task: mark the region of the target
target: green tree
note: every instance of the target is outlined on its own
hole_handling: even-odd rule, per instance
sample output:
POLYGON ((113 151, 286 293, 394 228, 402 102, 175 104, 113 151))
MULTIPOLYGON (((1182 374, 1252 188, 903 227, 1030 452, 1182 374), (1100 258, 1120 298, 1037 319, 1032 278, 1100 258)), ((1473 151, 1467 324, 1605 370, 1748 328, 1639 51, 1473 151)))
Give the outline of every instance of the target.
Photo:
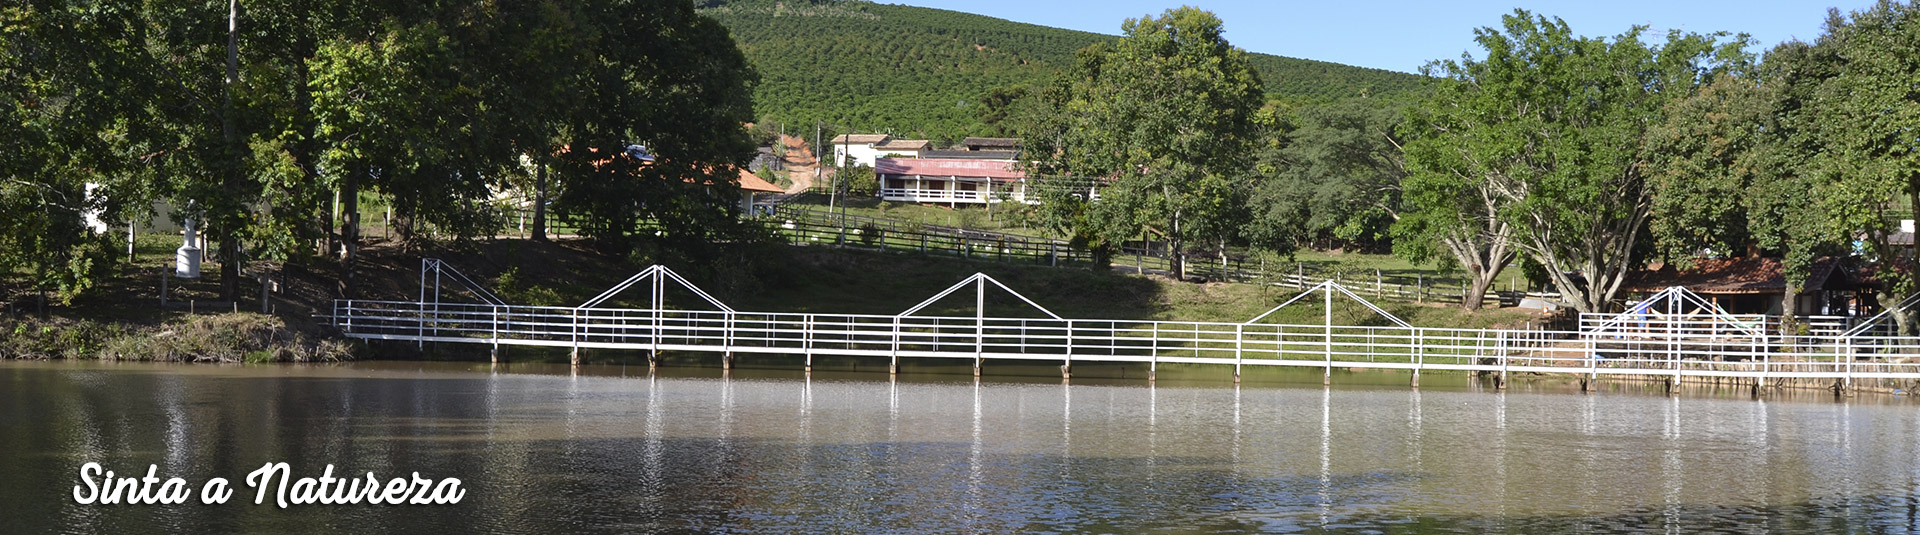
POLYGON ((1300 108, 1291 122, 1295 126, 1261 152, 1256 167, 1261 174, 1252 195, 1253 224, 1247 227, 1250 242, 1284 255, 1301 243, 1339 243, 1362 247, 1389 242, 1388 229, 1399 211, 1400 187, 1407 173, 1397 129, 1403 118, 1402 106, 1389 101, 1354 99, 1300 108))
POLYGON ((1819 152, 1807 107, 1831 69, 1827 54, 1799 41, 1776 46, 1756 68, 1746 73, 1723 73, 1693 96, 1668 103, 1666 120, 1649 135, 1648 146, 1654 171, 1650 176, 1653 204, 1650 227, 1658 252, 1670 262, 1685 263, 1702 252, 1734 256, 1750 245, 1783 258, 1787 290, 1783 308, 1789 315, 1814 263, 1821 257, 1844 253, 1852 237, 1827 221, 1818 192, 1821 188, 1809 166, 1819 152))
POLYGON ((581 217, 584 232, 617 251, 638 245, 656 246, 661 249, 694 250, 713 242, 731 240, 750 230, 739 220, 737 170, 751 159, 755 148, 744 124, 753 118, 751 96, 756 77, 724 26, 698 13, 686 1, 654 0, 641 7, 621 2, 589 3, 580 22, 591 29, 579 43, 593 60, 573 81, 568 93, 577 96, 577 107, 555 131, 573 150, 561 152, 557 173, 562 190, 555 200, 556 209, 581 217), (633 143, 644 145, 658 160, 646 165, 607 156, 633 143), (652 227, 641 233, 642 221, 652 227))
POLYGON ((1240 189, 1251 166, 1251 152, 1261 129, 1256 115, 1263 105, 1261 84, 1243 51, 1224 41, 1220 19, 1205 11, 1185 6, 1153 17, 1126 20, 1121 41, 1111 47, 1099 44, 1081 50, 1079 66, 1043 95, 1044 117, 1028 124, 1022 134, 1024 154, 1031 160, 1030 175, 1099 177, 1107 181, 1094 208, 1082 212, 1089 233, 1101 234, 1092 243, 1115 244, 1131 235, 1153 234, 1167 241, 1173 254, 1173 277, 1185 278, 1185 244, 1215 238, 1233 227, 1243 206, 1230 200, 1240 189))
POLYGON ((1717 37, 1671 32, 1660 46, 1644 44, 1639 26, 1611 39, 1576 37, 1564 22, 1519 11, 1504 17, 1504 31, 1484 27, 1476 32, 1486 58, 1439 62, 1429 67, 1442 76, 1439 90, 1414 121, 1418 149, 1408 149, 1423 191, 1416 195, 1411 181, 1407 197, 1431 212, 1410 227, 1436 237, 1484 236, 1484 244, 1461 258, 1480 287, 1512 258, 1495 254, 1503 241, 1541 263, 1566 305, 1583 312, 1605 312, 1631 269, 1650 213, 1648 130, 1660 122, 1667 102, 1691 96, 1701 82, 1744 62, 1744 36, 1722 44, 1717 37))
MULTIPOLYGON (((1860 233, 1870 259, 1879 263, 1877 296, 1882 305, 1894 308, 1917 290, 1913 248, 1896 246, 1889 241, 1900 219, 1912 217, 1914 207, 1920 207, 1920 145, 1914 132, 1920 132, 1920 93, 1913 90, 1913 73, 1920 71, 1920 6, 1883 0, 1870 8, 1844 17, 1831 11, 1826 32, 1816 44, 1816 55, 1830 63, 1831 75, 1821 83, 1807 110, 1819 148, 1810 166, 1828 226, 1860 233)), ((1901 333, 1915 333, 1913 313, 1895 314, 1901 333)))
POLYGON ((65 303, 94 285, 110 265, 105 236, 95 234, 82 223, 89 212, 104 222, 120 222, 145 213, 148 200, 159 194, 157 169, 171 147, 153 143, 170 132, 154 126, 150 113, 189 104, 156 99, 169 85, 186 83, 170 76, 173 66, 152 52, 155 29, 144 22, 140 7, 111 2, 70 2, 38 1, 0 5, 0 274, 24 273, 31 289, 65 303))

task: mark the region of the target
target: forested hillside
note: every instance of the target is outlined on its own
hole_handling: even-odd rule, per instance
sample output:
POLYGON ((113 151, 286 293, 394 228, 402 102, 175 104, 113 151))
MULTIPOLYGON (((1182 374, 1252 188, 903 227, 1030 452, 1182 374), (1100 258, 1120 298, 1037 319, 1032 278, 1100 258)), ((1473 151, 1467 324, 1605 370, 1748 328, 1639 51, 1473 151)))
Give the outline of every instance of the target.
MULTIPOLYGON (((762 78, 756 93, 756 112, 764 119, 798 127, 820 121, 837 131, 884 132, 946 141, 970 135, 1001 135, 982 120, 982 95, 990 89, 1041 84, 1072 63, 1075 52, 1095 42, 1114 40, 1114 36, 1044 27, 954 11, 853 1, 805 1, 744 0, 707 2, 702 12, 726 25, 762 78)), ((1253 53, 1253 63, 1265 83, 1270 97, 1289 100, 1330 100, 1360 94, 1382 95, 1417 90, 1420 78, 1409 74, 1253 53)), ((1251 25, 1258 21, 1226 21, 1251 25)))

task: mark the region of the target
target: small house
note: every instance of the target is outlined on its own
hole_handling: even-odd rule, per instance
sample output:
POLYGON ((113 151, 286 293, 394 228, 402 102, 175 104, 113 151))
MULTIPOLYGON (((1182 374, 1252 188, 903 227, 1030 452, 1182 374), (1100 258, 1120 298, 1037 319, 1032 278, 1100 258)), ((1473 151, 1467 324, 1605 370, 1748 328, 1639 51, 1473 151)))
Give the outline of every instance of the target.
MULTIPOLYGON (((1671 264, 1655 264, 1644 270, 1630 274, 1622 289, 1627 294, 1652 294, 1673 286, 1683 287, 1733 314, 1754 314, 1781 315, 1787 286, 1783 263, 1779 258, 1742 257, 1722 259, 1697 259, 1691 268, 1682 270, 1671 264)), ((1859 316, 1871 301, 1862 293, 1871 286, 1844 266, 1841 258, 1826 257, 1815 262, 1796 301, 1795 316, 1859 316)))
POLYGON ((1004 199, 1025 203, 1027 186, 1025 173, 1018 169, 1012 160, 990 159, 922 158, 879 158, 874 169, 881 183, 880 198, 891 201, 957 204, 983 204, 1004 199))

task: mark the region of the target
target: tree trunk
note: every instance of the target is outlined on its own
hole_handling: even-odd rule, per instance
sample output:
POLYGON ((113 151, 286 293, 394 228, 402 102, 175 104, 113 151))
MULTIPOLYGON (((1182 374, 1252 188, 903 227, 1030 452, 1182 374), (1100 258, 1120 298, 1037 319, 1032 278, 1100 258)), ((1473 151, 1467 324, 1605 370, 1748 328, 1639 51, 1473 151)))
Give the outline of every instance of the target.
POLYGON ((1482 306, 1485 294, 1492 288, 1495 283, 1498 271, 1482 269, 1470 269, 1471 275, 1471 281, 1466 293, 1462 297, 1462 305, 1467 311, 1478 311, 1482 306))
POLYGON ((1890 316, 1894 319, 1898 336, 1914 336, 1916 328, 1912 314, 1908 311, 1902 311, 1896 308, 1907 297, 1902 295, 1895 295, 1883 289, 1874 293, 1882 306, 1890 311, 1890 316))
MULTIPOLYGON (((221 116, 224 143, 227 149, 226 156, 231 167, 225 170, 221 188, 231 201, 239 198, 240 161, 241 152, 234 126, 232 98, 238 75, 237 64, 237 24, 238 0, 229 0, 229 38, 223 109, 221 116)), ((221 297, 227 300, 238 300, 239 259, 236 240, 237 232, 232 227, 237 219, 223 218, 228 220, 223 223, 216 236, 220 242, 221 280, 221 297)))
POLYGON ((1181 236, 1181 224, 1179 211, 1175 211, 1171 223, 1172 232, 1167 234, 1167 242, 1169 249, 1170 273, 1175 281, 1186 281, 1186 265, 1181 236))
POLYGON ((341 280, 342 296, 349 299, 357 298, 357 286, 354 275, 354 270, 359 242, 359 213, 357 189, 359 175, 365 171, 365 167, 355 166, 343 177, 339 192, 342 214, 339 233, 342 246, 341 280))
POLYGON ((544 242, 548 240, 546 224, 547 182, 547 165, 540 164, 536 172, 536 195, 533 210, 533 224, 531 234, 531 240, 544 242))

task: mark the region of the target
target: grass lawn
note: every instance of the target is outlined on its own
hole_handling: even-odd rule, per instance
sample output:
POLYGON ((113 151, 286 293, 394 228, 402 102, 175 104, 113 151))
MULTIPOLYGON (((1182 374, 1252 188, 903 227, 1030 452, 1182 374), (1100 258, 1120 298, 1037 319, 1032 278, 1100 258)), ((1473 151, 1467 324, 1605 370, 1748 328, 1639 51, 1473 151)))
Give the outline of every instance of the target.
POLYGON ((1011 212, 1022 208, 1014 203, 1001 203, 989 208, 982 205, 964 205, 954 208, 926 204, 885 201, 874 198, 848 198, 842 207, 837 199, 831 202, 826 196, 810 194, 795 199, 790 203, 826 211, 831 203, 835 212, 855 216, 890 219, 924 225, 966 228, 1037 237, 1051 237, 1043 230, 1024 226, 1020 217, 1011 216, 1011 212))

